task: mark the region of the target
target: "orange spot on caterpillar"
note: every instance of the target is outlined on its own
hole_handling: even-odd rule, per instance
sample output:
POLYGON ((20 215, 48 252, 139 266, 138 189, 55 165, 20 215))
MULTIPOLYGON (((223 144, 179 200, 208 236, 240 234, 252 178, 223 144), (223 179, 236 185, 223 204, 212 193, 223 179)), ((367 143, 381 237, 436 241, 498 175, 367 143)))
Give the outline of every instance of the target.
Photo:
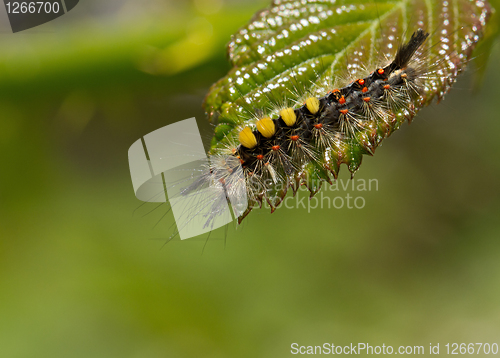
POLYGON ((365 84, 365 80, 364 79, 360 79, 357 81, 359 85, 363 86, 365 84))
POLYGON ((391 86, 387 84, 386 86, 385 84, 383 88, 386 90, 390 89, 391 86))
POLYGON ((401 76, 401 78, 406 79, 407 78, 407 74, 406 73, 402 73, 401 76))
POLYGON ((272 150, 274 151, 278 151, 280 148, 280 146, 278 145, 274 145, 276 146, 272 146, 272 150))
POLYGON ((264 156, 261 154, 260 154, 255 157, 259 160, 263 160, 264 156))
POLYGON ((384 69, 381 68, 377 70, 377 71, 379 75, 383 75, 385 73, 384 69))
POLYGON ((368 90, 367 86, 366 88, 365 86, 362 90, 363 93, 366 93, 368 90))
POLYGON ((371 99, 371 97, 364 97, 363 100, 368 103, 371 99))
POLYGON ((323 124, 319 123, 317 124, 316 124, 313 126, 317 129, 321 129, 323 126, 323 124))
POLYGON ((298 135, 294 135, 289 138, 293 141, 298 141, 299 137, 298 135))
POLYGON ((341 98, 337 101, 341 104, 345 104, 346 102, 345 98, 343 97, 345 96, 341 96, 341 98))
POLYGON ((344 110, 340 110, 340 114, 341 113, 345 115, 350 111, 347 109, 342 109, 344 110))

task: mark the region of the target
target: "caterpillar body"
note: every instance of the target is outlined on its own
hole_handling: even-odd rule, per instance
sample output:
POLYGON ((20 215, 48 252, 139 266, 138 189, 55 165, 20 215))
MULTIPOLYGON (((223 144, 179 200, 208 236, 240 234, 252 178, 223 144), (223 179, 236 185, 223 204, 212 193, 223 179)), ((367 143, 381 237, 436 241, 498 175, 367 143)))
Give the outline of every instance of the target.
MULTIPOLYGON (((415 53, 430 35, 420 28, 413 34, 408 42, 400 47, 393 61, 384 67, 380 67, 364 78, 357 79, 343 88, 333 89, 322 97, 308 97, 302 106, 295 108, 282 108, 277 118, 263 117, 257 120, 255 130, 246 127, 239 132, 239 146, 232 150, 244 169, 251 202, 261 201, 264 197, 272 208, 276 207, 286 192, 286 188, 292 186, 296 191, 297 185, 306 175, 304 168, 312 164, 320 170, 331 172, 336 179, 342 158, 343 144, 351 140, 358 140, 355 135, 360 129, 371 130, 371 137, 367 137, 363 145, 367 154, 373 154, 374 149, 382 138, 377 131, 377 125, 389 127, 396 119, 396 113, 402 113, 410 117, 422 92, 424 76, 429 75, 418 61, 413 61, 415 53), (279 184, 282 195, 273 198, 269 194, 279 184)), ((241 220, 251 211, 251 207, 241 216, 241 220)), ((318 185, 311 194, 320 189, 318 185)), ((326 174, 323 179, 329 180, 326 174)))

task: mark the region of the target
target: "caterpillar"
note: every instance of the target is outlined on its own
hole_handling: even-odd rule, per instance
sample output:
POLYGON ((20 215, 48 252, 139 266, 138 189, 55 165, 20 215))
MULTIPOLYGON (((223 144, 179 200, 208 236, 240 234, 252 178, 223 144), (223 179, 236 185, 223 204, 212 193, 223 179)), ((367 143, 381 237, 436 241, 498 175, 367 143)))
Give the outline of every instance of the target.
MULTIPOLYGON (((381 139, 377 137, 377 125, 389 126, 395 121, 398 113, 408 116, 412 114, 424 90, 424 81, 430 72, 415 56, 430 34, 419 29, 412 34, 408 42, 400 46, 393 60, 386 66, 377 68, 366 77, 353 81, 346 86, 330 90, 327 94, 319 98, 312 96, 306 98, 300 107, 283 107, 276 118, 260 114, 255 123, 255 129, 247 126, 240 130, 236 147, 232 144, 226 147, 239 161, 243 170, 250 204, 238 219, 240 223, 256 204, 266 200, 274 211, 286 193, 287 187, 292 187, 295 192, 306 175, 303 169, 311 164, 324 171, 328 170, 336 179, 341 159, 338 154, 343 150, 342 145, 350 140, 356 140, 356 134, 362 129, 372 130, 373 136, 365 142, 365 150, 369 154, 381 139), (277 185, 280 192, 273 197, 269 194, 277 193, 277 185)), ((221 167, 214 166, 209 169, 216 177, 221 177, 225 171, 230 182, 233 171, 237 173, 238 167, 221 167)))
POLYGON ((341 164, 346 164, 352 177, 359 168, 363 155, 373 155, 376 148, 406 121, 410 122, 420 108, 431 103, 434 98, 441 100, 470 59, 471 52, 478 41, 491 11, 487 2, 462 0, 429 2, 425 1, 402 1, 394 3, 338 4, 334 1, 305 0, 300 2, 275 0, 269 8, 257 14, 251 23, 235 35, 229 46, 230 59, 234 66, 228 75, 213 86, 204 103, 209 116, 217 125, 210 155, 235 155, 243 166, 249 203, 248 209, 238 218, 239 224, 254 207, 268 203, 272 213, 283 200, 289 188, 295 193, 301 185, 306 185, 312 196, 319 191, 323 183, 337 179, 341 164), (376 15, 379 21, 359 21, 349 26, 358 27, 354 41, 359 49, 350 49, 351 57, 342 62, 332 52, 341 52, 331 42, 343 43, 345 26, 327 28, 331 21, 352 11, 369 19, 376 15), (311 61, 302 61, 299 65, 285 60, 301 47, 310 51, 306 56, 311 61), (398 33, 401 29, 400 22, 417 27, 407 41, 398 40, 398 33), (375 66, 365 62, 379 50, 384 65, 375 66), (347 78, 330 78, 337 67, 346 67, 347 78), (298 91, 300 82, 310 82, 311 91, 298 91), (267 81, 262 74, 267 71, 280 74, 267 81), (381 37, 376 45, 372 42, 378 32, 381 37), (434 27, 433 33, 425 32, 424 27, 434 27), (375 29, 380 22, 385 22, 384 28, 375 29), (311 52, 315 46, 320 48, 319 53, 311 52), (314 32, 306 37, 307 31, 314 32))
POLYGON ((197 221, 201 232, 206 232, 222 225, 215 223, 218 217, 229 213, 220 209, 222 203, 230 203, 239 224, 255 208, 267 203, 273 212, 283 200, 290 188, 295 196, 300 185, 305 185, 313 197, 324 183, 336 180, 342 164, 346 164, 352 177, 359 168, 363 155, 373 155, 376 148, 406 121, 410 122, 419 109, 432 102, 434 98, 441 100, 470 59, 471 52, 478 41, 491 11, 487 2, 463 0, 429 2, 420 0, 347 6, 328 0, 307 0, 299 1, 275 0, 270 8, 259 13, 249 25, 234 36, 229 46, 231 63, 235 66, 226 77, 214 84, 205 100, 205 108, 210 119, 216 125, 208 160, 197 169, 197 174, 179 192, 179 197, 189 197, 192 205, 182 211, 182 223, 179 231, 197 221), (325 27, 334 18, 350 12, 359 12, 360 21, 348 26, 357 37, 351 39, 344 31, 347 25, 325 27), (295 63, 291 60, 297 51, 314 47, 321 49, 319 54, 307 53, 307 59, 295 63), (416 27, 406 41, 400 40, 400 22, 416 27), (208 197, 196 200, 196 193, 207 187, 215 188, 208 197), (348 73, 344 78, 333 78, 332 73, 343 65, 348 73), (376 58, 375 52, 380 52, 378 64, 364 63, 366 58, 376 58), (359 49, 340 50, 346 43, 359 45, 359 49), (367 44, 378 32, 380 37, 377 46, 367 44), (309 90, 300 90, 300 83, 310 84, 309 90), (344 63, 340 60, 342 52, 347 53, 344 63), (379 22, 369 21, 375 13, 379 22), (274 76, 263 76, 269 72, 279 72, 274 76), (427 32, 425 28, 434 28, 434 32, 427 32), (304 12, 315 15, 306 18, 304 12), (305 11, 294 11, 305 6, 305 11), (433 23, 436 17, 441 24, 433 23), (410 9, 414 13, 408 18, 410 9))

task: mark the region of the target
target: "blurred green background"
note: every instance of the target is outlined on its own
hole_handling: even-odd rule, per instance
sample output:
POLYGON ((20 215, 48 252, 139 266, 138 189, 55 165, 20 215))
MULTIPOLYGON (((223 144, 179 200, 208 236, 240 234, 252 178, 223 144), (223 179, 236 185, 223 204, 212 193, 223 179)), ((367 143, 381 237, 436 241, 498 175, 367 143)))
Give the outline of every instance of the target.
MULTIPOLYGON (((229 70, 224 47, 232 33, 245 24, 255 11, 267 5, 267 1, 194 0, 84 1, 57 21, 14 35, 3 17, 0 40, 0 357, 153 357, 289 357, 292 342, 300 345, 366 343, 374 345, 424 345, 453 342, 500 342, 500 167, 499 118, 500 48, 496 42, 487 69, 471 65, 443 102, 421 111, 411 126, 404 125, 371 157, 366 157, 355 179, 378 179, 379 190, 363 193, 367 203, 363 210, 301 210, 253 211, 240 228, 213 232, 202 255, 205 238, 166 243, 173 220, 171 214, 154 227, 163 214, 163 207, 144 217, 133 211, 141 204, 134 196, 128 168, 127 148, 138 138, 169 123, 194 116, 204 124, 201 103, 210 86, 229 70), (484 69, 486 78, 476 93, 472 91, 474 75, 484 69)), ((340 179, 350 178, 344 166, 340 179)), ((324 192, 332 197, 346 193, 324 192)))

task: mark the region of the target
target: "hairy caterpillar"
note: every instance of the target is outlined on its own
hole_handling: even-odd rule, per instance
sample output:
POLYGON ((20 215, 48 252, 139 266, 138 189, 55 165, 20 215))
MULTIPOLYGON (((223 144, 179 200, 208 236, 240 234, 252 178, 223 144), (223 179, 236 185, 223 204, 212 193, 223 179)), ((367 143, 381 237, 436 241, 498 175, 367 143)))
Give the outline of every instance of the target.
POLYGON ((346 164, 352 175, 357 171, 365 154, 372 155, 377 147, 406 121, 411 121, 418 110, 436 98, 441 99, 468 62, 471 52, 481 35, 490 11, 487 2, 463 0, 430 2, 414 0, 387 3, 383 2, 345 5, 330 1, 305 0, 297 1, 275 0, 270 8, 258 14, 248 26, 235 35, 229 47, 231 61, 235 67, 227 76, 213 86, 206 100, 205 107, 211 118, 217 122, 209 160, 200 170, 196 180, 180 190, 179 196, 191 196, 206 185, 218 188, 211 199, 194 202, 193 207, 203 207, 207 210, 184 210, 183 226, 191 225, 195 217, 201 216, 205 231, 215 228, 214 221, 220 212, 216 203, 233 202, 234 197, 245 196, 246 209, 241 207, 241 199, 233 213, 240 223, 255 206, 268 202, 272 212, 282 201, 290 187, 295 194, 300 185, 306 185, 313 196, 321 187, 322 183, 336 179, 341 165, 346 164), (359 21, 346 25, 340 20, 344 14, 358 12, 359 21), (401 39, 404 33, 400 23, 415 29, 408 40, 401 39), (330 75, 341 67, 345 68, 347 78, 338 78, 330 75), (306 50, 307 59, 294 62, 302 48, 306 50), (348 26, 355 34, 352 39, 345 31, 348 26), (328 27, 334 19, 342 25, 328 27), (299 89, 302 83, 310 84, 306 90, 299 89), (320 53, 307 52, 315 46, 320 53), (423 29, 435 29, 431 34, 423 29), (372 64, 378 56, 378 64, 372 64))
MULTIPOLYGON (((277 117, 273 118, 260 114, 255 123, 255 130, 248 125, 239 131, 237 147, 227 146, 232 155, 239 159, 244 172, 250 204, 248 208, 239 218, 240 222, 252 209, 254 204, 266 199, 273 211, 283 198, 289 186, 296 191, 302 180, 307 180, 304 168, 312 164, 325 173, 329 171, 336 179, 342 159, 341 153, 349 140, 359 140, 356 136, 362 129, 371 131, 371 137, 367 137, 364 146, 366 152, 371 154, 384 135, 377 132, 378 126, 386 127, 387 132, 396 119, 397 114, 408 118, 412 115, 424 90, 424 81, 430 74, 425 65, 414 56, 430 35, 419 28, 404 45, 400 46, 392 62, 385 66, 376 69, 367 77, 358 79, 341 88, 332 89, 322 97, 307 97, 302 106, 296 108, 290 107, 281 108, 277 117)), ((221 172, 235 172, 237 167, 229 168, 212 167, 210 171, 221 177, 221 172)), ((328 175, 324 175, 324 180, 329 180, 328 175)))
POLYGON ((440 100, 450 88, 458 74, 465 68, 472 50, 479 39, 490 12, 488 4, 483 1, 402 1, 394 3, 338 4, 334 1, 294 1, 276 0, 269 8, 256 15, 253 21, 236 35, 229 46, 231 61, 235 67, 226 77, 214 85, 207 97, 205 106, 211 118, 218 120, 211 155, 234 153, 241 161, 247 182, 249 209, 239 218, 240 222, 255 206, 267 201, 272 211, 281 203, 289 187, 295 192, 300 185, 306 185, 312 196, 320 189, 322 182, 337 178, 341 164, 346 164, 352 175, 357 171, 365 154, 372 155, 382 140, 399 128, 404 121, 411 121, 418 110, 436 98, 440 100), (350 13, 356 12, 360 18, 372 19, 376 17, 378 21, 360 21, 348 26, 359 28, 354 41, 357 48, 352 48, 342 61, 341 55, 331 56, 332 52, 343 53, 330 44, 331 40, 342 43, 345 36, 339 36, 347 26, 327 27, 332 20, 350 13), (289 68, 276 70, 277 64, 286 63, 286 56, 293 57, 293 51, 300 46, 306 48, 309 61, 302 61, 299 66, 291 62, 289 68), (281 72, 277 80, 261 81, 261 74, 272 70, 281 72), (416 29, 406 43, 397 32, 408 32, 400 22, 416 29), (347 78, 333 78, 329 75, 340 67, 346 68, 347 78), (301 82, 310 82, 310 89, 301 93, 297 88, 301 82), (374 52, 380 52, 378 66, 373 64, 374 52), (320 47, 319 53, 311 50, 313 46, 320 47), (251 85, 259 82, 263 90, 251 85), (433 30, 430 35, 424 28, 433 30), (292 82, 292 90, 286 84, 292 82), (307 30, 313 33, 307 37, 307 30))

